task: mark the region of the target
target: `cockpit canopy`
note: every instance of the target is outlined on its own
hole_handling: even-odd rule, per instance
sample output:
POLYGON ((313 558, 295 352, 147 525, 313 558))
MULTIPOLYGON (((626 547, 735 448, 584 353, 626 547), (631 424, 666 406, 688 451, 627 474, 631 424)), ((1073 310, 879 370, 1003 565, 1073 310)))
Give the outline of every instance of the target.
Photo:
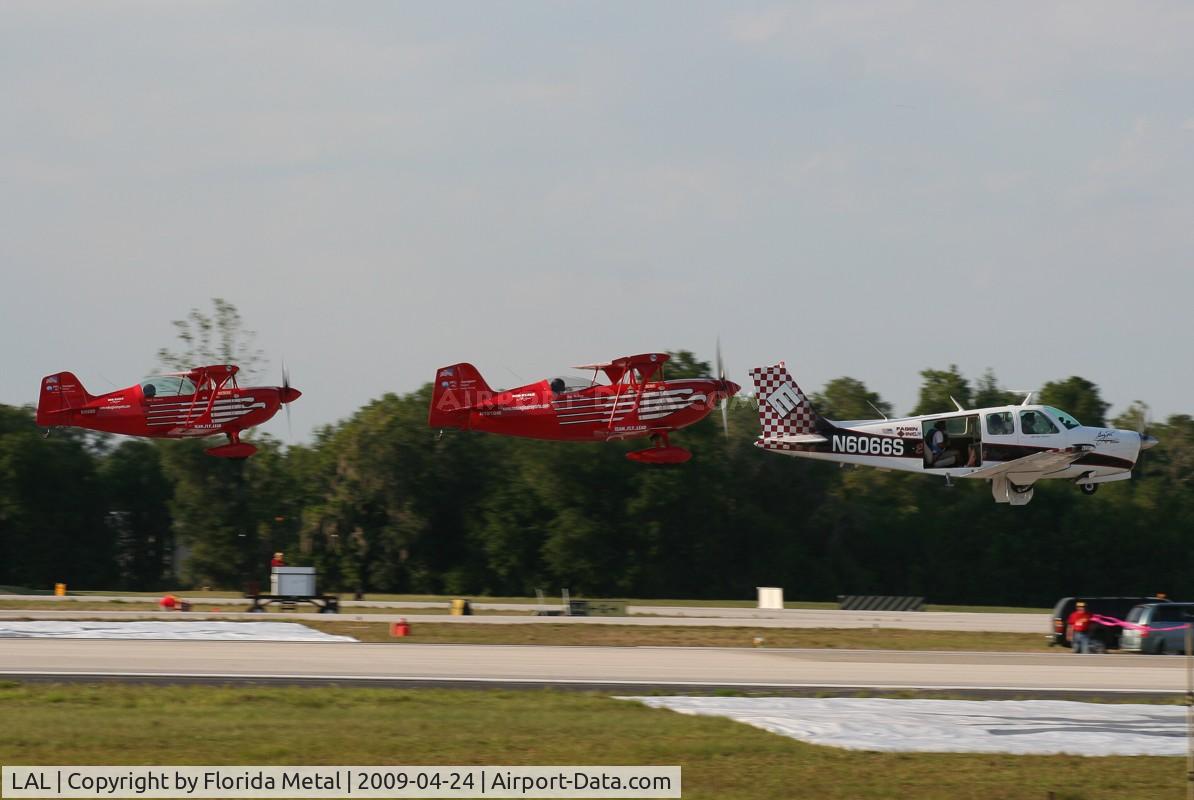
POLYGON ((558 376, 551 378, 548 382, 554 394, 558 394, 579 391, 590 387, 595 383, 589 378, 580 377, 574 376, 558 376))
POLYGON ((152 376, 143 380, 140 385, 146 398, 163 397, 190 396, 196 394, 196 385, 186 376, 152 376))

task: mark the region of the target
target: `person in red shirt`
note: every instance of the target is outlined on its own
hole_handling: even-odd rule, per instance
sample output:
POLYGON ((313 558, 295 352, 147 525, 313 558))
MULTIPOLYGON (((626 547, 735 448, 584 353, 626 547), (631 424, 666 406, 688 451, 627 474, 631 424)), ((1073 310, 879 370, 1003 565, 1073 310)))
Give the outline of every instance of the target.
POLYGON ((285 566, 284 556, 282 552, 276 552, 271 560, 271 568, 276 567, 280 567, 285 566))
POLYGON ((1076 605, 1076 609, 1068 618, 1067 623, 1070 633, 1070 637, 1073 651, 1080 654, 1092 652, 1090 644, 1089 631, 1091 620, 1091 616, 1086 609, 1086 605, 1084 601, 1079 600, 1076 605))

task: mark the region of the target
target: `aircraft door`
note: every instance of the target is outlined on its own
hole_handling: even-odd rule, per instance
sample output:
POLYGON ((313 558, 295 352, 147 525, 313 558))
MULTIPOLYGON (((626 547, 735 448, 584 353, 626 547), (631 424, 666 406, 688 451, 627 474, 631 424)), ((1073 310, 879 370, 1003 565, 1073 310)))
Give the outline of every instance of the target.
POLYGON ((923 421, 922 432, 924 444, 924 469, 936 469, 976 467, 981 465, 981 435, 979 427, 979 416, 976 414, 923 421))
POLYGON ((982 459, 985 462, 1004 462, 1013 460, 1021 455, 1018 450, 1019 440, 1015 425, 1015 414, 1011 411, 998 411, 985 414, 984 421, 982 459))

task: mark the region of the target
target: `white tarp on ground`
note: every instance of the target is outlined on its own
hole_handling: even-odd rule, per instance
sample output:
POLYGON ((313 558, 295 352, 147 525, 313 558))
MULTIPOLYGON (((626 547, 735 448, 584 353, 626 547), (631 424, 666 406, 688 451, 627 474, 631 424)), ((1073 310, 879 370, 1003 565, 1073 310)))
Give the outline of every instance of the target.
POLYGON ((151 639, 186 640, 245 640, 268 641, 341 642, 357 641, 351 637, 328 634, 297 623, 269 622, 239 622, 200 620, 119 622, 101 621, 16 621, 0 620, 0 638, 151 639))
POLYGON ((809 743, 861 750, 915 752, 969 752, 1026 754, 1127 755, 1186 755, 1186 708, 1172 705, 1117 704, 1064 701, 982 701, 857 698, 703 697, 623 697, 687 714, 723 716, 809 743))

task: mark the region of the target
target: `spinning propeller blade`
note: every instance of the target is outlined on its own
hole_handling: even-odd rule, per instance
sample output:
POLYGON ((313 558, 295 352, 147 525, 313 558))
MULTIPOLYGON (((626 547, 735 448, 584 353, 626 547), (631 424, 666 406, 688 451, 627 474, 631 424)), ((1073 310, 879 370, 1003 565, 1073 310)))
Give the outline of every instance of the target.
POLYGON ((1150 424, 1150 413, 1147 404, 1141 403, 1140 413, 1138 421, 1137 432, 1140 439, 1140 446, 1135 467, 1142 470, 1144 459, 1144 452, 1158 443, 1157 439, 1148 434, 1147 430, 1150 424))
MULTIPOLYGON (((290 384, 289 372, 285 364, 284 357, 281 360, 282 384, 283 391, 281 396, 285 398, 289 396, 290 384)), ((292 423, 290 406, 290 402, 284 402, 286 410, 286 416, 288 432, 288 440, 293 440, 292 423)))
MULTIPOLYGON (((716 345, 716 360, 718 379, 721 382, 723 391, 725 387, 726 374, 720 346, 720 337, 718 337, 716 345)), ((728 437, 729 433, 728 424, 728 396, 723 394, 721 405, 721 412, 724 434, 728 437)))

